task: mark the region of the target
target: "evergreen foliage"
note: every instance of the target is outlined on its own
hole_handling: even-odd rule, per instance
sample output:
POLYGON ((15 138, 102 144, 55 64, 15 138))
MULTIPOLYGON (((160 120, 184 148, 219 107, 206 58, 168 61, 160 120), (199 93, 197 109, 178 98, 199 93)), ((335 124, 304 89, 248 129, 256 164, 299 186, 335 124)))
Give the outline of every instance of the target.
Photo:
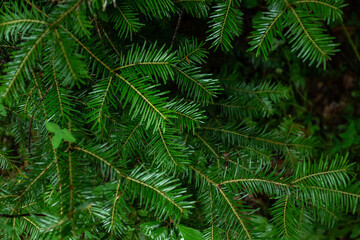
MULTIPOLYGON (((313 154, 318 143, 316 139, 306 135, 290 117, 282 118, 278 105, 292 97, 290 86, 269 79, 246 81, 236 72, 214 75, 205 68, 209 51, 230 51, 233 47, 233 40, 243 32, 242 2, 237 0, 215 1, 126 0, 120 1, 95 0, 37 1, 2 1, 0 9, 0 44, 13 46, 3 52, 7 62, 1 70, 0 87, 0 111, 1 131, 13 139, 17 147, 14 151, 0 149, 1 188, 0 193, 0 239, 266 239, 253 217, 262 214, 261 205, 252 204, 257 196, 262 196, 270 202, 271 208, 267 210, 270 221, 275 227, 276 239, 300 239, 318 222, 330 228, 345 213, 356 211, 360 195, 360 186, 354 177, 353 166, 346 157, 319 157, 313 154), (181 41, 164 40, 150 41, 147 34, 160 23, 169 25, 171 17, 179 18, 185 13, 196 19, 204 19, 208 26, 207 36, 204 42, 193 36, 183 36, 181 41), (270 123, 271 117, 281 119, 277 127, 270 123)), ((335 54, 337 45, 326 31, 322 22, 341 21, 343 0, 267 0, 268 11, 255 21, 250 39, 250 50, 267 58, 270 54, 277 38, 286 38, 297 56, 309 64, 324 65, 335 54)))

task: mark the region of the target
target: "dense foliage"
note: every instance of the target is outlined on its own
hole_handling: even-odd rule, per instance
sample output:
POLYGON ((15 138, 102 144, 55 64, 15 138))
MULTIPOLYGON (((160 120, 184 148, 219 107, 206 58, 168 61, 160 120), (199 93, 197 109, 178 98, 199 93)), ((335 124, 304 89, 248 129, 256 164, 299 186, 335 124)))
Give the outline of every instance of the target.
POLYGON ((342 24, 344 0, 269 0, 265 2, 232 0, 126 0, 6 1, 0 2, 1 77, 0 82, 0 135, 4 138, 0 153, 1 188, 0 193, 0 238, 6 239, 302 239, 314 232, 315 223, 330 229, 340 220, 356 212, 360 194, 360 185, 356 178, 356 166, 344 155, 322 156, 317 150, 322 144, 291 117, 297 94, 292 91, 301 89, 299 83, 285 76, 284 66, 270 58, 286 59, 293 64, 287 75, 296 76, 299 66, 309 67, 316 73, 328 67, 328 62, 339 50, 339 45, 328 31, 332 24, 342 24))

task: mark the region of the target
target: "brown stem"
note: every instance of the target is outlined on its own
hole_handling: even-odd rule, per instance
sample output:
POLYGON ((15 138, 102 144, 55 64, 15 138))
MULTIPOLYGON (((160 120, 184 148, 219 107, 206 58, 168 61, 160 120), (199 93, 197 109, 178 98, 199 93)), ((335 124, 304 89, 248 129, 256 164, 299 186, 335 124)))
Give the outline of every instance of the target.
POLYGON ((42 103, 49 91, 52 87, 54 85, 51 85, 47 90, 43 96, 41 98, 37 104, 31 117, 29 126, 28 135, 28 151, 31 155, 31 132, 33 121, 34 116, 36 111, 36 108, 42 103))
POLYGON ((355 44, 354 43, 346 27, 342 21, 340 21, 341 26, 349 42, 358 61, 360 62, 360 55, 355 44))
POLYGON ((24 214, 19 214, 15 215, 7 214, 0 214, 0 217, 7 218, 18 218, 22 217, 35 216, 45 217, 47 215, 43 214, 33 214, 28 213, 24 214))
POLYGON ((175 40, 178 30, 180 26, 181 22, 184 12, 184 6, 182 9, 179 17, 178 20, 173 36, 171 44, 172 47, 175 40))

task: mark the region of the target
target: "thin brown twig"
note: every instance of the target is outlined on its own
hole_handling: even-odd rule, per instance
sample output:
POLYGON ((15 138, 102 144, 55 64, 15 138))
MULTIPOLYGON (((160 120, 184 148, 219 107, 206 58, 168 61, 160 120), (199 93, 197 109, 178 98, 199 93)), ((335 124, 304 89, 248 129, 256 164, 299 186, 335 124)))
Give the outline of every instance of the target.
POLYGON ((184 12, 184 8, 183 6, 179 17, 177 23, 172 39, 171 45, 172 47, 175 40, 178 30, 180 26, 181 22, 184 12))
POLYGON ((42 103, 49 91, 52 87, 54 85, 51 85, 46 91, 45 93, 38 102, 31 117, 29 126, 28 135, 28 151, 30 155, 31 153, 31 132, 33 121, 34 116, 36 112, 36 108, 42 103))
POLYGON ((35 214, 28 213, 24 214, 18 214, 14 215, 8 214, 0 214, 0 217, 7 218, 18 218, 22 217, 35 216, 44 217, 47 215, 43 214, 35 214))

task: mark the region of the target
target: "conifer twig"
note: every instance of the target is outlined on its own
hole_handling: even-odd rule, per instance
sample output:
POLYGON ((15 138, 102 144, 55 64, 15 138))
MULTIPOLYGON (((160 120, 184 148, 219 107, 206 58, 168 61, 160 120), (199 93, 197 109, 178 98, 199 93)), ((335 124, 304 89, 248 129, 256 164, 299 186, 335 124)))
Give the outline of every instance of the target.
POLYGON ((179 17, 177 23, 173 36, 171 44, 172 47, 175 40, 178 30, 180 26, 181 22, 184 12, 184 6, 182 9, 179 17))
POLYGON ((349 33, 347 29, 342 21, 340 21, 341 25, 342 28, 354 52, 358 61, 360 62, 360 55, 358 51, 356 46, 351 38, 349 33))
POLYGON ((38 102, 37 105, 36 105, 30 120, 29 128, 28 133, 28 151, 30 155, 31 153, 31 132, 33 120, 36 110, 37 107, 42 103, 49 91, 52 87, 54 85, 51 85, 46 91, 45 93, 38 102))
POLYGON ((0 214, 0 217, 7 218, 19 218, 23 217, 32 216, 44 217, 47 215, 43 214, 33 214, 28 213, 24 214, 18 214, 14 215, 10 214, 0 214))

